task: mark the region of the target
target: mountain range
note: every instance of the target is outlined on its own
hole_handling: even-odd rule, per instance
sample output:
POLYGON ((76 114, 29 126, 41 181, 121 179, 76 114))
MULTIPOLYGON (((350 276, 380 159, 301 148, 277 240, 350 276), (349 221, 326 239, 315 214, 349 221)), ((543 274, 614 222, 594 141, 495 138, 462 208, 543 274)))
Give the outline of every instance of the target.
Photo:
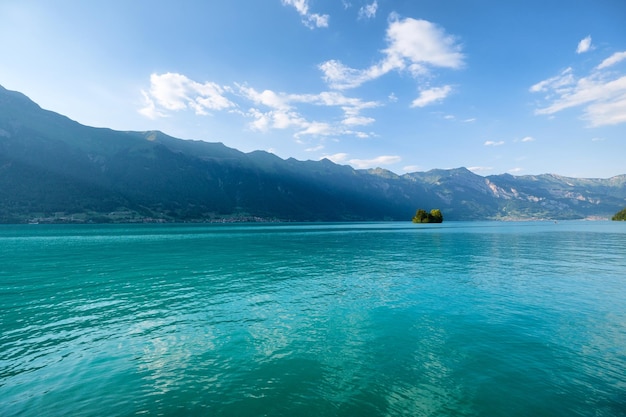
POLYGON ((442 169, 398 175, 382 168, 359 170, 323 159, 319 161, 284 159, 263 151, 244 153, 219 143, 178 139, 157 131, 144 132, 122 131, 84 126, 62 115, 43 109, 24 95, 0 86, 0 223, 50 222, 197 222, 220 221, 361 221, 394 220, 410 221, 418 208, 441 210, 445 220, 480 220, 608 218, 626 206, 626 174, 604 179, 570 178, 552 174, 517 176, 506 174, 481 177, 465 168, 442 169))

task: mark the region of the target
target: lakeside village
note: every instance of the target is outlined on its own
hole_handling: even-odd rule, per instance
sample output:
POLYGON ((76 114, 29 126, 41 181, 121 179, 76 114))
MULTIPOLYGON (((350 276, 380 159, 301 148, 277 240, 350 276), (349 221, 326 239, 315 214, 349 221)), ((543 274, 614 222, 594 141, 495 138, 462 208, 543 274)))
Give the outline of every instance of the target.
MULTIPOLYGON (((56 212, 51 215, 42 214, 38 216, 26 218, 16 218, 6 223, 49 224, 91 224, 122 223, 137 224, 141 223, 150 224, 181 222, 181 220, 172 218, 145 216, 133 210, 119 210, 106 214, 94 212, 74 213, 56 212)), ((182 222, 193 223, 279 223, 286 221, 280 219, 241 214, 226 216, 218 216, 214 214, 208 214, 204 218, 187 220, 182 222)), ((443 223, 443 213, 438 209, 432 209, 429 213, 423 209, 418 209, 412 219, 412 223, 443 223)), ((626 221, 626 207, 611 217, 611 221, 626 221)), ((522 220, 541 221, 546 219, 534 218, 526 219, 497 219, 502 221, 509 220, 522 220)), ((584 220, 606 220, 608 218, 592 217, 584 220)))
POLYGON ((279 219, 262 217, 242 214, 229 216, 218 216, 210 215, 201 219, 194 219, 183 221, 176 219, 161 217, 144 216, 132 210, 126 211, 116 211, 106 214, 94 212, 95 213, 74 213, 56 212, 51 215, 43 215, 25 219, 14 219, 14 223, 44 224, 142 224, 189 223, 277 223, 284 222, 279 219))

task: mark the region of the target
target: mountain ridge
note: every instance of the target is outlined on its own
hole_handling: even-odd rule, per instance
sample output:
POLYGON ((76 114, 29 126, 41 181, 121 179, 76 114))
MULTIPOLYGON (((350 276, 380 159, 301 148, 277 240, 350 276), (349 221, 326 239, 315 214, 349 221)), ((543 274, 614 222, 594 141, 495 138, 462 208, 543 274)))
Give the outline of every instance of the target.
POLYGON ((178 139, 159 131, 135 132, 85 126, 53 111, 45 110, 21 93, 7 90, 0 85, 0 223, 44 222, 231 221, 327 221, 410 220, 417 208, 440 208, 446 220, 608 218, 626 205, 626 174, 605 179, 564 177, 554 174, 515 176, 508 174, 481 176, 463 167, 448 170, 440 169, 399 175, 382 168, 359 170, 324 159, 319 161, 284 159, 265 151, 241 152, 222 143, 178 139))

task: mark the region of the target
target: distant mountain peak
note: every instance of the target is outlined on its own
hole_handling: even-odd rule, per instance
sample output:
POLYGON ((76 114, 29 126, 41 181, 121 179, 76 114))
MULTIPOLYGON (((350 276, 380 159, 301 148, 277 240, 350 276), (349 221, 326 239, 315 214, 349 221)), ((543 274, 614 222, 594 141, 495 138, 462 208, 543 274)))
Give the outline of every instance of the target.
POLYGON ((393 172, 382 168, 379 167, 375 168, 367 169, 366 172, 372 175, 380 176, 380 177, 393 179, 400 178, 400 176, 399 176, 393 172))

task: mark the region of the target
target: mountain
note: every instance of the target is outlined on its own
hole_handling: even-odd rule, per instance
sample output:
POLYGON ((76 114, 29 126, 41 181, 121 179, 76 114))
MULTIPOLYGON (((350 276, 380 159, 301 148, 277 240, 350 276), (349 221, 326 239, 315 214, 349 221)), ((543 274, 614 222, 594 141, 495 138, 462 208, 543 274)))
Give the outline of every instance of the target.
POLYGON ((160 132, 124 132, 85 126, 56 113, 41 108, 21 93, 7 90, 0 86, 0 223, 34 222, 238 221, 248 220, 321 221, 410 220, 418 208, 439 208, 448 220, 539 218, 546 219, 607 218, 626 206, 626 174, 607 179, 575 179, 555 175, 523 176, 500 175, 481 177, 464 168, 411 173, 400 176, 383 169, 357 170, 328 161, 299 161, 292 158, 284 160, 270 153, 259 151, 244 153, 219 143, 176 139, 160 132))

